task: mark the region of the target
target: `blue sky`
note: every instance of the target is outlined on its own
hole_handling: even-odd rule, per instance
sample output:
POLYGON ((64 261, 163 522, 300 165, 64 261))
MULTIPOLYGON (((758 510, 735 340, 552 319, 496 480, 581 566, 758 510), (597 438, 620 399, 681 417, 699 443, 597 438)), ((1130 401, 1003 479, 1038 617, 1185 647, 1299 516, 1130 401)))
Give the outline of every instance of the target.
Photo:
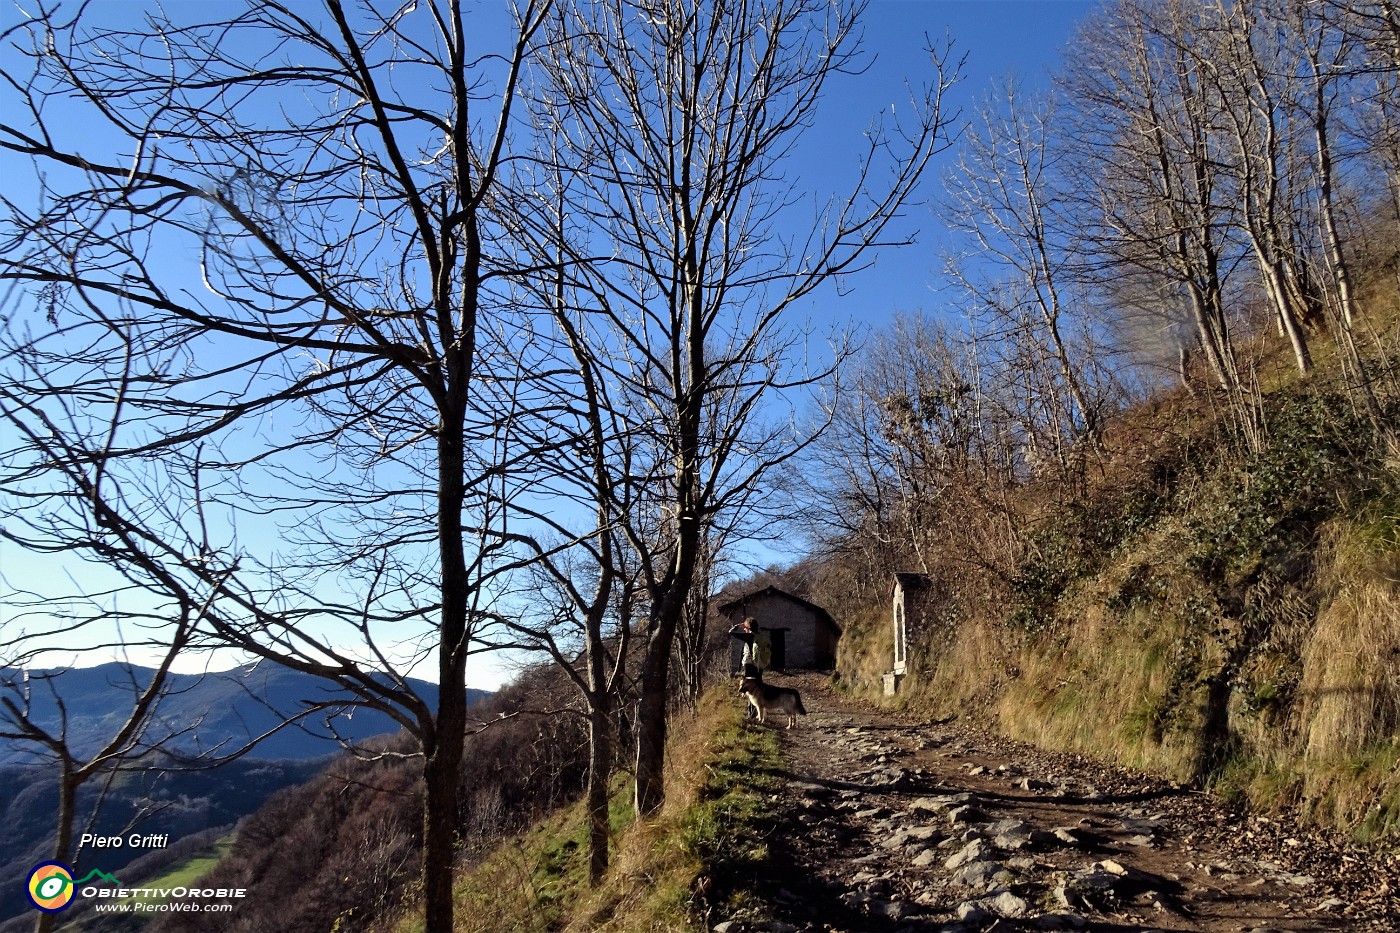
MULTIPOLYGON (((819 119, 823 122, 806 142, 811 174, 830 174, 833 188, 839 190, 838 161, 827 159, 827 147, 820 142, 832 137, 855 140, 876 110, 907 99, 903 82, 915 82, 929 73, 927 54, 923 51, 925 36, 938 43, 947 34, 967 57, 962 79, 950 98, 967 116, 992 88, 993 83, 1012 75, 1028 90, 1045 86, 1076 26, 1097 4, 1078 0, 872 0, 865 18, 865 47, 876 56, 868 74, 832 83, 819 119)), ((877 327, 893 313, 941 309, 939 255, 948 243, 929 207, 915 207, 908 212, 904 227, 920 231, 917 245, 882 252, 874 269, 847 282, 848 292, 840 298, 825 294, 814 302, 813 313, 819 319, 838 323, 863 322, 877 327)), ((925 196, 937 196, 942 190, 941 172, 952 160, 947 156, 936 161, 932 175, 925 179, 925 196)))
MULTIPOLYGON (((939 43, 951 35, 958 55, 966 54, 962 81, 952 92, 949 103, 969 114, 997 80, 1014 74, 1028 90, 1045 84, 1075 26, 1095 5, 1077 0, 873 0, 864 19, 864 48, 872 60, 864 74, 839 78, 830 83, 814 127, 808 131, 793 158, 790 173, 799 190, 836 194, 851 183, 864 130, 879 111, 908 101, 905 84, 920 84, 932 77, 925 40, 939 43)), ((831 287, 816 293, 799 313, 808 315, 818 336, 828 328, 879 327, 896 312, 940 311, 944 300, 939 291, 940 253, 947 245, 931 209, 918 204, 908 211, 898 235, 920 230, 918 245, 880 253, 874 268, 847 280, 839 297, 831 287)), ((13 580, 56 572, 52 560, 33 560, 0 543, 0 571, 13 580)), ((509 674, 508 665, 475 661, 468 678, 474 686, 493 687, 509 674)), ((119 0, 98 0, 102 17, 134 20, 152 4, 119 0)), ((924 196, 934 198, 941 190, 941 170, 951 162, 951 153, 937 161, 925 181, 924 196)), ((765 554, 761 549, 752 556, 757 562, 790 562, 800 554, 765 554)), ((17 20, 13 5, 0 16, 0 26, 9 26, 17 20)), ((92 657, 82 663, 100 663, 111 658, 92 657)))

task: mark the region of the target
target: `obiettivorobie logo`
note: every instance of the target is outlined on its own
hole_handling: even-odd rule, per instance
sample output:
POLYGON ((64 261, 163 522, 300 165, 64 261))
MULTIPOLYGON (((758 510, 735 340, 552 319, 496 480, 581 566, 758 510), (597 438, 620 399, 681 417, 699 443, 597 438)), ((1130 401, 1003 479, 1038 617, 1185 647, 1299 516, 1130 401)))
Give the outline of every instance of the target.
POLYGON ((40 911, 55 913, 64 910, 72 904, 77 886, 87 883, 95 878, 120 887, 121 883, 118 879, 95 868, 81 879, 75 880, 70 866, 58 861, 47 861, 34 866, 27 878, 27 894, 32 905, 40 911))
POLYGON ((56 861, 46 861, 33 866, 27 877, 26 892, 32 906, 39 911, 54 913, 67 909, 76 897, 81 897, 94 905, 93 909, 99 912, 149 913, 164 912, 223 912, 234 909, 230 901, 247 898, 247 889, 179 886, 167 887, 124 887, 118 879, 100 870, 94 869, 81 878, 75 878, 73 869, 67 864, 56 861))

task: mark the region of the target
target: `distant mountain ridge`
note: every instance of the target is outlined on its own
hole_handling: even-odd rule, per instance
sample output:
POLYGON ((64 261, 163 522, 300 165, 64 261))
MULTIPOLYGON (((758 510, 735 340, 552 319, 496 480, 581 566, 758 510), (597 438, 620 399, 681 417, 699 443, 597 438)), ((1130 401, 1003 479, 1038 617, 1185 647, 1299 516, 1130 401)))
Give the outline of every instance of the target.
MULTIPOLYGON (((356 743, 401 729, 389 715, 366 709, 320 711, 304 719, 305 728, 290 726, 258 743, 246 757, 208 769, 166 771, 159 754, 134 762, 111 781, 91 781, 79 795, 78 810, 86 820, 101 792, 107 799, 91 828, 97 835, 118 835, 138 827, 143 833, 168 833, 172 846, 185 836, 233 824, 259 807, 275 791, 313 779, 343 747, 325 724, 328 715, 338 736, 356 743)), ((214 673, 173 675, 147 736, 152 740, 195 726, 171 743, 184 754, 217 747, 221 753, 231 752, 305 708, 305 702, 349 702, 351 697, 319 678, 267 664, 214 673)), ((33 712, 41 727, 56 729, 66 714, 69 746, 80 757, 96 751, 113 736, 131 712, 133 682, 144 687, 154 670, 115 662, 94 667, 30 670, 33 712), (52 675, 52 690, 36 678, 52 675)), ((0 804, 0 877, 17 878, 52 853, 56 796, 52 762, 34 756, 34 743, 0 739, 0 785, 6 792, 0 804)), ((129 862, 146 854, 141 849, 78 849, 73 859, 85 869, 100 868, 132 882, 123 872, 129 862)), ((27 928, 30 914, 21 885, 0 888, 0 928, 27 928)), ((22 682, 24 671, 0 667, 0 697, 15 696, 8 685, 22 682)), ((438 686, 411 678, 408 684, 430 703, 436 703, 438 686)), ((492 692, 468 688, 468 703, 476 704, 492 692)))
MULTIPOLYGON (((146 736, 152 741, 176 731, 180 733, 171 744, 176 751, 192 753, 216 748, 227 754, 271 730, 312 703, 351 703, 350 694, 315 676, 264 663, 217 673, 170 675, 169 690, 160 703, 146 736)), ((130 715, 133 681, 140 686, 149 683, 153 670, 140 666, 114 662, 89 668, 30 670, 34 716, 43 727, 56 730, 66 712, 69 745, 79 756, 97 751, 130 715), (40 676, 52 676, 52 689, 36 680, 40 676)), ((376 710, 348 707, 338 713, 331 709, 316 712, 259 742, 250 754, 261 759, 310 759, 332 753, 342 748, 338 737, 354 743, 401 729, 391 717, 376 710)), ((33 761, 30 742, 0 739, 0 765, 33 761)), ((431 704, 437 701, 438 686, 427 681, 409 679, 408 684, 431 704)), ((20 681, 25 672, 0 668, 0 686, 20 681)), ((468 701, 471 705, 490 695, 490 691, 467 688, 468 701)))

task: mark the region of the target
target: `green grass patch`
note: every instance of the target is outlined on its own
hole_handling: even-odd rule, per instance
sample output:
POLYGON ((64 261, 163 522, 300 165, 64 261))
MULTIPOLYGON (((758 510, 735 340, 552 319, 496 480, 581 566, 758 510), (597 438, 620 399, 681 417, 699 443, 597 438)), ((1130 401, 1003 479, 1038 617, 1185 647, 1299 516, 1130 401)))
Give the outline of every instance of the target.
POLYGON ((1221 765, 1211 790, 1228 801, 1267 812, 1284 810, 1296 804, 1302 789, 1303 777, 1291 764, 1268 760, 1241 750, 1236 750, 1221 765))
POLYGON ((1374 743, 1352 757, 1327 764, 1313 763, 1313 773, 1309 776, 1305 806, 1314 816, 1346 828, 1360 841, 1375 844, 1389 842, 1400 836, 1400 738, 1374 743))
MULTIPOLYGON (((235 834, 230 833, 216 840, 213 845, 174 865, 171 869, 161 876, 141 883, 141 888, 170 890, 182 887, 192 887, 215 867, 224 856, 228 854, 234 844, 235 834)), ((151 893, 134 899, 149 903, 162 903, 170 898, 151 893)))
POLYGON ((729 689, 711 689, 702 699, 696 717, 677 730, 672 745, 667 805, 660 817, 633 827, 620 842, 621 853, 604 884, 571 913, 568 930, 628 933, 656 930, 706 930, 708 913, 721 905, 728 916, 757 902, 752 887, 769 855, 765 840, 774 813, 769 799, 780 781, 776 775, 781 764, 776 730, 744 722, 741 705, 729 689))
POLYGON ((778 780, 773 776, 780 764, 776 731, 740 722, 728 723, 715 738, 717 754, 706 766, 707 778, 697 801, 680 816, 680 845, 704 864, 716 895, 730 907, 741 907, 749 898, 749 885, 769 856, 764 830, 773 817, 769 798, 778 780))
POLYGON ((1133 706, 1120 725, 1120 732, 1130 745, 1157 745, 1161 743, 1164 735, 1164 723, 1166 712, 1160 697, 1143 696, 1133 706))

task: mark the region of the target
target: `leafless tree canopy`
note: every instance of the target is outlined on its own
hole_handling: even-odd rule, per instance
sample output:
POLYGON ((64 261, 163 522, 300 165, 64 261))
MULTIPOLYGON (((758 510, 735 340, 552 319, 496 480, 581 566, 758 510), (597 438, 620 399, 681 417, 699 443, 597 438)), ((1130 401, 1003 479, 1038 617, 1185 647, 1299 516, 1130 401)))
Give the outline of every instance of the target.
POLYGON ((796 303, 833 278, 862 270, 912 199, 931 157, 949 143, 943 95, 957 73, 946 48, 931 52, 933 79, 901 121, 878 117, 848 191, 812 202, 785 167, 830 80, 855 65, 858 10, 784 0, 723 5, 528 2, 501 22, 499 48, 481 48, 460 2, 441 0, 383 9, 328 0, 322 9, 258 0, 232 16, 202 21, 203 7, 114 24, 95 6, 72 18, 42 9, 8 36, 26 52, 4 78, 7 97, 0 147, 35 166, 34 182, 4 200, 5 414, 20 440, 6 452, 6 527, 27 547, 82 555, 140 578, 146 599, 190 608, 181 639, 228 647, 334 680, 411 731, 424 765, 423 864, 428 928, 451 928, 450 870, 465 717, 462 692, 468 655, 525 637, 574 670, 570 644, 585 652, 577 682, 602 728, 617 697, 634 604, 648 617, 640 692, 639 809, 658 805, 672 641, 712 542, 763 500, 764 477, 811 438, 774 400, 821 377, 792 361, 807 335, 786 323, 796 303), (548 584, 554 619, 513 617, 508 601, 526 569, 548 584), (434 664, 442 690, 435 708, 408 688, 403 676, 418 662, 434 664), (577 624, 578 641, 559 640, 553 623, 577 624))
POLYGON ((913 117, 874 125, 852 189, 827 202, 809 203, 785 167, 828 83, 856 64, 857 6, 847 9, 801 0, 704 5, 615 1, 564 7, 541 67, 546 79, 535 122, 553 144, 542 159, 551 187, 532 223, 537 240, 554 245, 571 286, 559 296, 574 341, 587 348, 635 437, 623 461, 641 482, 633 507, 618 517, 649 603, 647 644, 641 670, 637 776, 637 810, 647 814, 660 805, 668 674, 675 631, 696 580, 708 526, 751 505, 764 476, 806 443, 790 424, 769 420, 763 405, 776 394, 809 384, 819 375, 791 366, 800 338, 785 321, 793 304, 834 277, 862 269, 872 248, 889 243, 890 223, 913 197, 928 161, 948 143, 943 94, 957 74, 947 49, 931 51, 933 80, 912 102, 913 117))
POLYGON ((197 20, 210 8, 185 8, 114 26, 97 6, 70 20, 43 10, 9 35, 29 53, 4 78, 8 94, 0 147, 35 164, 35 183, 5 200, 3 277, 14 286, 6 328, 5 414, 24 439, 8 453, 14 484, 60 491, 60 497, 7 498, 5 510, 21 524, 109 563, 154 567, 163 587, 196 608, 198 633, 255 656, 335 679, 415 733, 426 765, 425 880, 430 928, 450 927, 450 871, 465 712, 465 661, 479 641, 492 578, 511 562, 495 531, 518 480, 510 465, 521 455, 504 413, 522 402, 516 372, 529 355, 506 310, 519 269, 499 219, 512 203, 511 149, 522 130, 512 120, 522 68, 549 4, 519 8, 500 49, 473 49, 461 5, 448 2, 375 9, 328 0, 323 9, 261 1, 228 18, 197 20), (435 709, 408 688, 402 674, 424 658, 434 665, 442 689, 435 709))

